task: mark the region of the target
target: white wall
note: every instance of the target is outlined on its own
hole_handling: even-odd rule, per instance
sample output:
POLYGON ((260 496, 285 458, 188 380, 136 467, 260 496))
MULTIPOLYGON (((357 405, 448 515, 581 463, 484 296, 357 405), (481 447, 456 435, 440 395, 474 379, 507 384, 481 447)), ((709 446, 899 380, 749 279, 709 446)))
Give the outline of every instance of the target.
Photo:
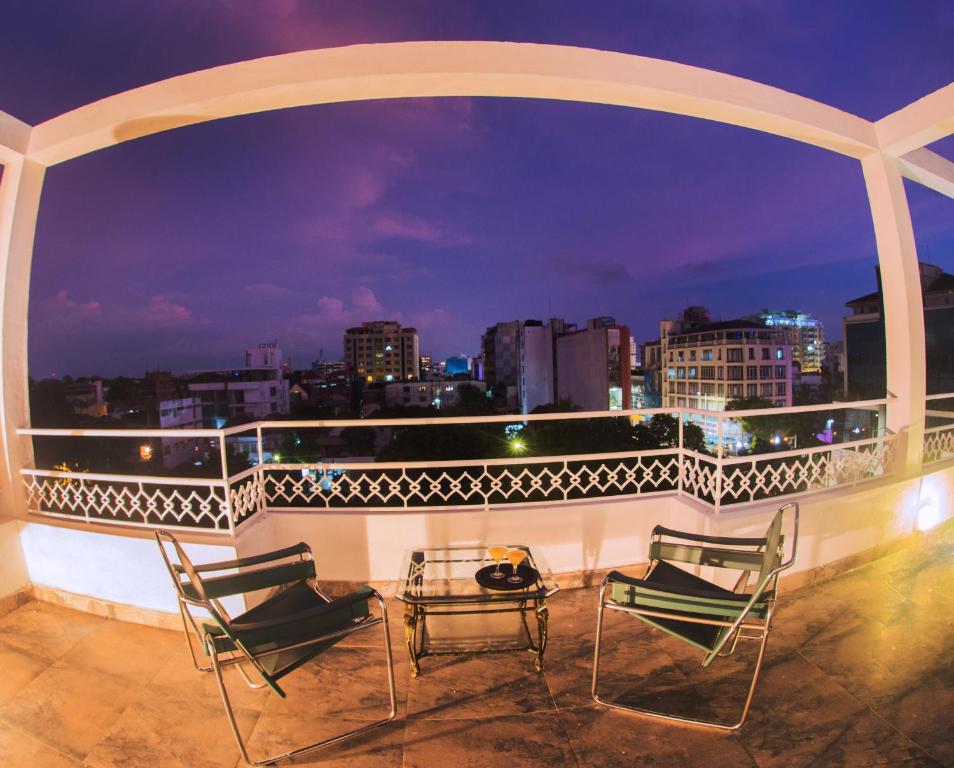
MULTIPOLYGON (((173 584, 161 557, 155 537, 150 532, 106 533, 37 522, 23 523, 20 536, 31 582, 36 585, 146 609, 173 612, 178 611, 173 584)), ((222 545, 191 543, 184 546, 186 553, 198 563, 233 559, 236 551, 230 542, 222 545)), ((237 603, 226 607, 233 610, 242 607, 237 603)))
POLYGON ((24 556, 20 543, 19 530, 19 522, 12 518, 0 518, 0 599, 13 594, 29 586, 30 581, 24 556))

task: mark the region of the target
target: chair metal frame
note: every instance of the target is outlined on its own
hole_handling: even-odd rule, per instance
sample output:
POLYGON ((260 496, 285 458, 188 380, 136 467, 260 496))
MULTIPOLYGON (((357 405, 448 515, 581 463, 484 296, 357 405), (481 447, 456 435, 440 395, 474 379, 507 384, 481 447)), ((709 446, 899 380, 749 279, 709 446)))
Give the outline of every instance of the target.
MULTIPOLYGON (((718 537, 675 531, 658 526, 653 530, 650 549, 650 564, 644 579, 632 579, 614 571, 604 577, 600 587, 591 693, 595 702, 611 708, 676 722, 732 731, 741 728, 747 717, 761 670, 776 604, 779 575, 794 564, 796 558, 799 520, 799 505, 794 501, 779 508, 769 532, 779 519, 778 545, 774 552, 767 551, 767 538, 718 537), (717 657, 732 655, 740 638, 760 641, 752 678, 738 721, 726 723, 661 712, 604 700, 598 693, 598 681, 604 613, 606 609, 629 614, 663 630, 653 619, 686 622, 722 628, 714 645, 707 650, 701 666, 708 668, 717 657), (651 606, 628 605, 607 597, 607 589, 614 583, 647 588, 664 594, 667 587, 647 581, 660 562, 669 560, 743 571, 731 592, 750 597, 738 609, 726 611, 730 616, 713 619, 712 604, 706 606, 707 598, 700 594, 690 599, 696 603, 697 613, 692 616, 692 608, 684 605, 677 613, 651 606), (794 510, 791 553, 784 563, 784 539, 780 534, 781 519, 787 510, 794 510), (770 568, 763 567, 751 593, 746 592, 751 573, 768 561, 770 568), (731 621, 731 613, 738 614, 731 621), (667 537, 676 541, 663 541, 667 537)), ((709 600, 718 601, 720 595, 714 591, 709 600)))
MULTIPOLYGON (((157 531, 156 536, 162 556, 175 585, 179 608, 192 661, 197 671, 214 673, 228 722, 243 759, 254 768, 258 768, 324 748, 365 733, 392 721, 397 713, 397 701, 386 603, 382 595, 374 589, 333 600, 322 593, 313 578, 307 580, 311 589, 329 605, 338 608, 373 598, 380 608, 380 617, 370 614, 348 627, 263 651, 253 652, 230 629, 233 621, 217 597, 209 597, 204 593, 201 574, 269 565, 251 572, 268 578, 272 570, 276 579, 281 579, 284 574, 279 572, 289 562, 314 562, 311 548, 304 543, 272 552, 233 560, 194 565, 185 553, 176 538, 168 531, 157 531), (389 695, 389 711, 386 717, 363 726, 283 753, 255 761, 251 759, 237 723, 222 672, 229 667, 235 667, 250 688, 270 687, 284 699, 285 694, 261 663, 260 659, 288 651, 338 640, 380 624, 383 628, 389 695), (222 633, 211 634, 193 615, 190 608, 201 609, 207 612, 222 633), (212 662, 208 665, 200 664, 195 649, 192 632, 212 662), (232 642, 234 650, 222 651, 216 646, 216 639, 222 640, 223 636, 232 642), (164 542, 173 546, 179 563, 171 561, 164 542), (254 682, 245 665, 263 679, 261 683, 254 682), (274 565, 284 560, 284 565, 274 565)), ((253 625, 255 629, 286 623, 279 620, 270 620, 253 625)), ((225 594, 248 594, 250 590, 236 590, 225 594)), ((222 580, 229 579, 228 575, 213 577, 222 580)), ((233 575, 237 580, 248 572, 233 575)))

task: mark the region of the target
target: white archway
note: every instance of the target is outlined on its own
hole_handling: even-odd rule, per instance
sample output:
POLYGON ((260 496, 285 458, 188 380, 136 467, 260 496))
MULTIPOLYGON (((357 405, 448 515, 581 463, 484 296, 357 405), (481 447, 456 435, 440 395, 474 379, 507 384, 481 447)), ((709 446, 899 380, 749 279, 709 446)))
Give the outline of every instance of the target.
MULTIPOLYGON (((16 438, 15 429, 28 425, 27 378, 27 311, 34 233, 45 168, 90 152, 153 133, 205 121, 268 110, 325 103, 401 97, 476 96, 558 99, 649 109, 713 120, 787 137, 859 159, 865 174, 884 282, 888 388, 896 398, 889 407, 888 427, 908 436, 904 465, 911 469, 919 462, 924 416, 925 375, 923 313, 913 233, 901 176, 905 175, 954 197, 954 165, 922 147, 954 131, 954 83, 875 123, 773 87, 705 69, 633 55, 562 46, 478 41, 374 44, 299 52, 236 63, 172 78, 100 100, 32 127, 0 112, 0 162, 5 166, 0 191, 0 358, 0 413, 5 482, 11 490, 19 486, 19 469, 30 456, 29 439, 16 438)), ((20 499, 16 490, 6 498, 20 499)))

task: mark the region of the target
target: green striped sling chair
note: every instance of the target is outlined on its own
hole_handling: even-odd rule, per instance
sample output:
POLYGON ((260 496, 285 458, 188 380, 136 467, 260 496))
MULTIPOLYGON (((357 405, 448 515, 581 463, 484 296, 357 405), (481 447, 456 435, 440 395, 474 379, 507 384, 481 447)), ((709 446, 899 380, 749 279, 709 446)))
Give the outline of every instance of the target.
POLYGON ((651 537, 649 569, 643 578, 633 578, 614 570, 603 579, 600 591, 591 694, 595 701, 606 706, 654 717, 729 730, 739 729, 746 719, 758 679, 775 608, 779 575, 794 564, 797 546, 799 507, 795 502, 779 508, 763 538, 716 537, 678 531, 656 526, 651 537), (626 613, 702 651, 702 668, 709 668, 718 657, 732 655, 740 638, 760 641, 756 663, 740 717, 733 723, 717 722, 650 710, 603 700, 598 691, 601 644, 605 609, 626 613), (672 563, 730 569, 742 572, 731 591, 696 576, 672 563), (792 512, 793 524, 789 557, 783 561, 785 546, 782 528, 786 512, 792 512))
POLYGON ((160 530, 156 534, 162 556, 172 578, 192 660, 198 671, 214 673, 230 726, 243 759, 252 766, 266 765, 338 743, 391 721, 396 716, 396 695, 385 601, 378 592, 366 586, 344 597, 331 599, 321 593, 315 582, 315 567, 310 547, 304 543, 263 554, 215 563, 193 564, 174 535, 160 530), (380 624, 383 628, 390 710, 385 718, 348 732, 253 762, 239 730, 223 677, 223 668, 235 666, 250 688, 269 688, 281 698, 287 697, 279 681, 345 637, 380 624), (221 604, 221 598, 252 593, 268 589, 268 597, 232 619, 221 604), (372 599, 377 602, 381 614, 377 617, 369 610, 372 599), (200 664, 198 655, 204 653, 209 662, 200 664))

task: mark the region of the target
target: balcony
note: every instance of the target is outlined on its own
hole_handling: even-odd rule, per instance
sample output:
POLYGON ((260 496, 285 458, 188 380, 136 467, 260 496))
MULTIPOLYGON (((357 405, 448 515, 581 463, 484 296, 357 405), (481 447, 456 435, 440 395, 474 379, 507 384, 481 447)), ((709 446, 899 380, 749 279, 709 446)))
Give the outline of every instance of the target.
MULTIPOLYGON (((400 766, 441 764, 466 754, 470 764, 544 766, 697 765, 701 755, 720 764, 748 765, 954 764, 954 749, 949 728, 954 597, 939 586, 954 580, 954 527, 947 523, 926 537, 835 580, 784 593, 750 723, 737 735, 723 735, 635 718, 594 705, 589 696, 597 591, 592 588, 557 594, 550 603, 552 635, 546 672, 539 676, 523 656, 429 659, 425 674, 411 681, 402 650, 399 611, 392 605, 390 615, 398 684, 399 716, 394 722, 331 751, 294 761, 294 765, 400 766)), ((5 671, 0 689, 0 740, 9 765, 76 766, 235 766, 237 757, 212 678, 195 673, 179 632, 127 624, 41 602, 31 602, 0 619, 0 656, 5 671)), ((373 717, 386 705, 372 648, 350 645, 303 669, 287 700, 243 688, 234 671, 244 729, 254 751, 282 748, 300 732, 320 734, 322 728, 373 717), (339 688, 342 673, 348 678, 340 697, 316 694, 339 688)), ((604 665, 619 675, 608 680, 616 693, 631 701, 695 701, 706 716, 738 704, 699 669, 697 655, 623 615, 608 617, 604 665)), ((717 674, 730 676, 752 661, 750 653, 717 674)))
MULTIPOLYGON (((175 602, 151 537, 152 528, 176 528, 197 560, 223 560, 303 539, 315 544, 321 576, 333 592, 356 582, 384 585, 394 577, 402 551, 411 545, 527 541, 543 550, 566 591, 554 600, 552 666, 541 678, 504 666, 490 672, 478 662, 448 662, 401 691, 405 717, 375 736, 328 754, 329 759, 433 765, 463 753, 491 752, 493 762, 599 765, 651 759, 679 764, 722 755, 734 764, 812 763, 953 761, 946 714, 951 697, 949 599, 933 586, 949 579, 954 489, 954 418, 926 396, 924 328, 916 254, 904 178, 954 197, 954 165, 926 148, 954 126, 954 86, 947 86, 875 123, 758 83, 668 62, 585 49, 473 41, 406 43, 293 53, 186 75, 111 97, 32 127, 0 111, 0 220, 2 383, 0 410, 3 514, 0 524, 0 650, 7 671, 0 693, 0 742, 16 764, 234 764, 235 754, 220 714, 187 665, 175 626, 175 602), (727 455, 724 414, 675 408, 680 434, 669 446, 650 450, 427 462, 260 463, 235 473, 225 460, 214 478, 65 471, 34 464, 34 441, 55 436, 83 441, 193 439, 216 442, 225 458, 229 441, 251 441, 262 458, 268 431, 283 428, 322 429, 323 423, 244 425, 233 430, 64 431, 31 429, 27 393, 27 312, 33 243, 46 168, 128 140, 212 119, 287 107, 367 99, 464 95, 573 100, 664 111, 765 131, 858 160, 870 202, 883 280, 888 398, 817 408, 877 410, 879 427, 872 436, 751 456, 727 455), (732 536, 759 530, 781 499, 799 499, 805 521, 799 562, 784 586, 788 592, 754 722, 740 735, 723 737, 638 722, 591 707, 585 699, 593 581, 610 568, 640 566, 653 524, 732 536), (683 425, 693 416, 718 421, 712 453, 695 452, 682 440, 683 425)), ((629 649, 612 630, 637 692, 653 670, 667 682, 655 694, 683 699, 693 674, 686 659, 639 634, 629 649)), ((291 722, 256 693, 242 700, 244 726, 261 741, 285 739, 291 722)), ((542 416, 539 420, 643 418, 652 411, 542 416)), ((354 685, 361 685, 361 647, 352 647, 354 685)), ((314 697, 306 697, 308 709, 295 717, 315 718, 314 697)), ((320 666, 305 685, 322 685, 320 666)))

